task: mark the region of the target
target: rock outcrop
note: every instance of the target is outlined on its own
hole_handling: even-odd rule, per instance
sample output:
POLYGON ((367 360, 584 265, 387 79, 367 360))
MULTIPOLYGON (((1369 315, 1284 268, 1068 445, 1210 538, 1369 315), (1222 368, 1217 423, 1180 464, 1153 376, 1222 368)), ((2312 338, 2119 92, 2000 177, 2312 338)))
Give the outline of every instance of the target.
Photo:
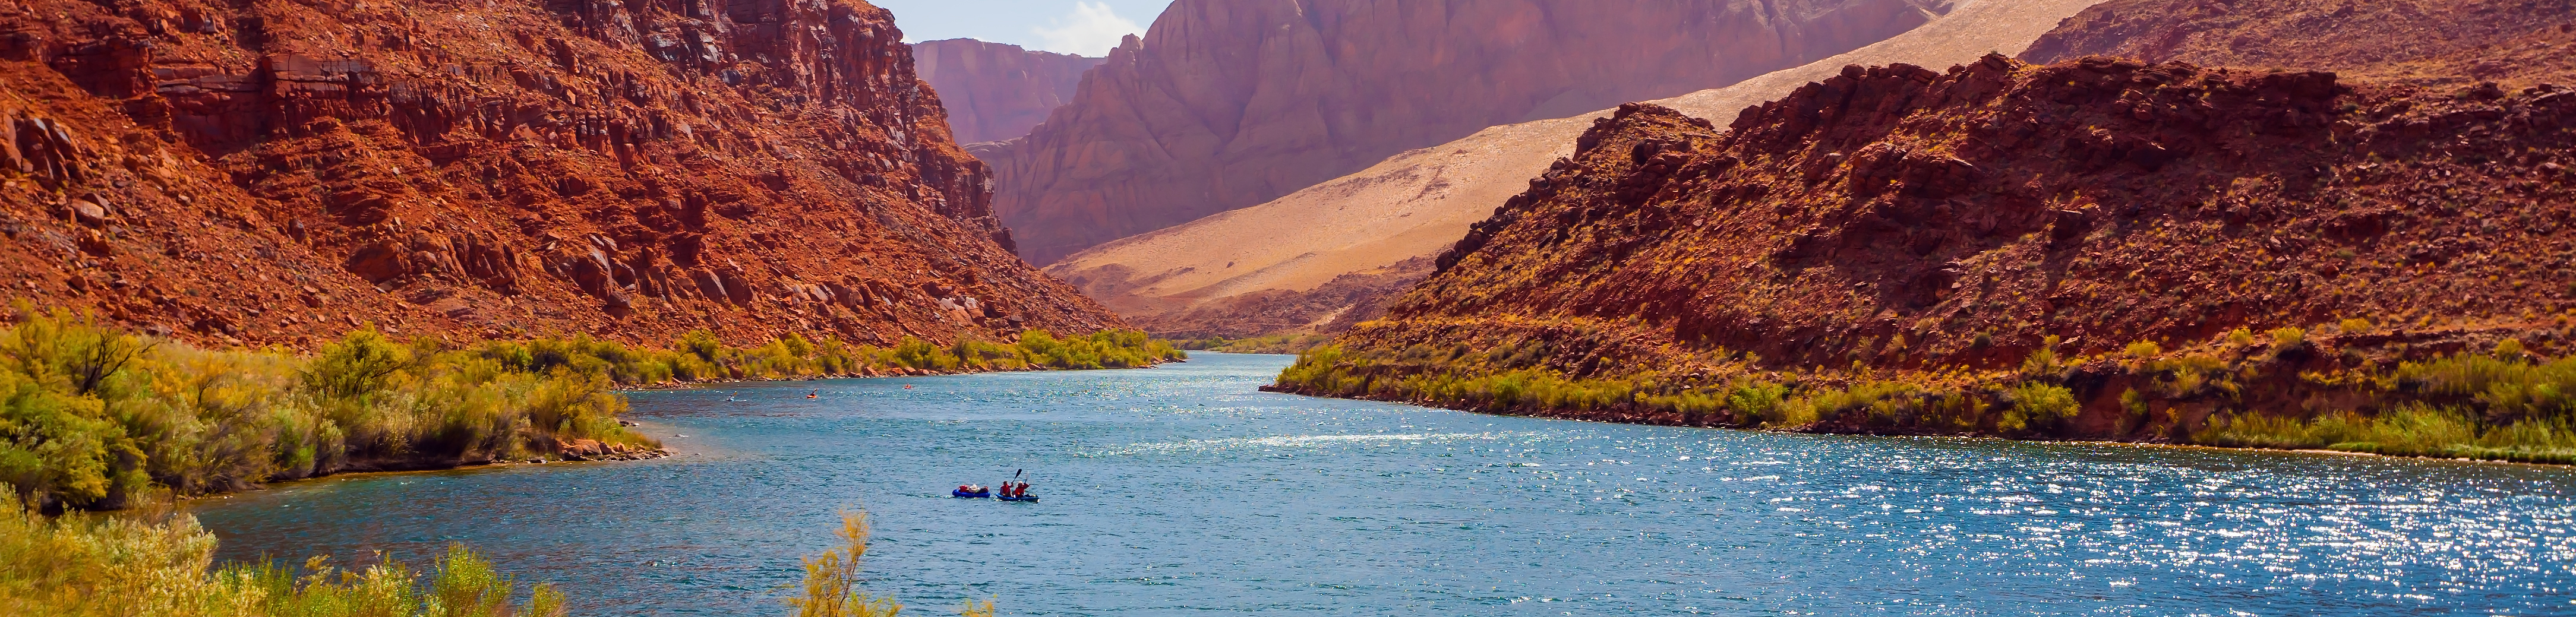
POLYGON ((967 39, 951 39, 914 44, 920 78, 933 86, 949 113, 948 121, 957 141, 966 144, 1007 140, 1026 135, 1031 128, 1044 121, 1051 111, 1071 101, 1084 75, 1106 59, 1023 49, 1018 46, 967 39))
POLYGON ((1094 245, 1261 203, 1366 167, 1398 152, 1448 142, 1491 126, 1572 115, 1628 101, 1666 97, 1722 85, 1850 50, 1913 28, 1949 4, 1912 0, 1306 0, 1273 2, 1179 0, 1140 39, 1130 37, 1083 85, 1076 98, 1023 139, 976 150, 998 172, 997 209, 1020 236, 1020 254, 1041 265, 1094 245))
MULTIPOLYGON (((2363 72, 2376 79, 2443 79, 2479 77, 2472 74, 2405 66, 2411 62, 2452 57, 2505 42, 2522 33, 2568 25, 2576 4, 2567 0, 2382 0, 2370 2, 2299 0, 2109 0, 2071 17, 2058 29, 2032 44, 2020 57, 2028 62, 2049 63, 2091 55, 2111 55, 2151 62, 2181 61, 2210 66, 2363 72)), ((2484 73, 2501 69, 2501 63, 2478 71, 2484 73)))
POLYGON ((0 7, 0 144, 0 232, 0 283, 37 306, 84 309, 150 331, 202 342, 299 345, 370 322, 399 332, 501 337, 579 332, 656 344, 689 329, 710 328, 740 340, 793 333, 863 342, 1005 336, 1026 326, 1078 331, 1117 325, 1115 317, 1017 260, 989 206, 988 169, 950 140, 938 98, 915 77, 910 52, 887 12, 855 0, 755 0, 731 3, 498 1, 425 7, 379 2, 209 4, 155 0, 114 4, 37 0, 0 7), (983 297, 981 315, 939 311, 942 300, 983 297))
MULTIPOLYGON (((1307 332, 1306 321, 1283 318, 1275 309, 1348 303, 1349 314, 1370 314, 1410 285, 1377 285, 1398 281, 1383 274, 1412 261, 1428 263, 1558 158, 1568 156, 1594 115, 1491 127, 1454 142, 1397 154, 1369 168, 1260 205, 1221 213, 1174 227, 1105 244, 1053 263, 1046 269, 1151 332, 1237 338, 1307 332), (1329 284, 1345 277, 1374 282, 1366 288, 1386 293, 1350 293, 1352 288, 1329 284), (1261 329, 1284 323, 1300 324, 1286 331, 1261 329)), ((1843 65, 1909 63, 1940 66, 1968 62, 1993 51, 2020 49, 2097 0, 1976 0, 1958 3, 1931 23, 1838 56, 1756 77, 1736 84, 1658 102, 1694 115, 1714 117, 1787 95, 1801 85, 1838 75, 1843 65)))
POLYGON ((2470 350, 2513 361, 2576 352, 2576 233, 2576 94, 2567 57, 2576 33, 2539 25, 2401 67, 2428 76, 2493 64, 2527 67, 2510 81, 2428 88, 2417 77, 2353 80, 2331 72, 2220 69, 2096 56, 2032 66, 1999 55, 1942 71, 1906 65, 1858 67, 1742 113, 1725 129, 1666 108, 1636 104, 1598 122, 1564 158, 1439 259, 1440 272, 1344 339, 1348 346, 1289 389, 1629 421, 1739 424, 1769 419, 1727 415, 1742 401, 1646 409, 1647 398, 1761 382, 1803 387, 1826 413, 1816 430, 2006 434, 2164 441, 2190 439, 2215 413, 2256 412, 2297 418, 2377 407, 2412 396, 2386 372, 2396 365, 2470 350), (1641 389, 1625 400, 1552 408, 1459 388, 1407 390, 1463 365, 1618 383, 1641 389), (2067 423, 2046 428, 1985 411, 2022 408, 2014 389, 2033 383, 2071 390, 2067 423))

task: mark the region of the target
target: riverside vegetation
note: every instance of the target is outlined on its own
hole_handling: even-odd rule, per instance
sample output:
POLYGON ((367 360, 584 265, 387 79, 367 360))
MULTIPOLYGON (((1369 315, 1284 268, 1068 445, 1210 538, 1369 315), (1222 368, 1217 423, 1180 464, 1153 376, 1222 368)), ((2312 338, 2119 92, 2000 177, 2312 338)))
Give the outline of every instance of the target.
POLYGON ((36 510, 117 509, 157 484, 185 496, 346 471, 419 469, 564 456, 574 447, 589 452, 646 453, 661 447, 618 420, 627 403, 613 389, 703 381, 961 371, 1138 367, 1183 357, 1173 347, 1135 332, 1105 332, 1066 338, 1031 331, 1010 345, 969 340, 942 346, 911 339, 889 348, 785 337, 755 348, 732 348, 705 331, 688 333, 669 350, 640 349, 584 337, 459 345, 424 337, 401 343, 370 329, 355 331, 306 358, 275 350, 212 350, 130 335, 82 316, 37 313, 22 307, 18 323, 0 332, 0 479, 36 510))
MULTIPOLYGON (((691 332, 669 350, 637 349, 584 337, 454 345, 426 337, 398 343, 371 329, 355 331, 306 358, 275 350, 209 350, 131 335, 79 315, 36 313, 22 306, 17 324, 0 331, 0 488, 0 614, 39 616, 139 615, 206 616, 544 617, 564 614, 563 595, 544 585, 520 589, 470 550, 453 546, 424 576, 394 561, 345 570, 315 558, 299 569, 270 563, 213 566, 215 539, 189 516, 168 513, 171 498, 344 471, 430 468, 558 455, 573 442, 591 441, 619 451, 660 447, 618 420, 627 403, 614 389, 700 381, 968 371, 1139 367, 1185 357, 1170 345, 1130 331, 1061 338, 1031 331, 1010 345, 969 340, 946 346, 909 339, 891 349, 788 337, 754 348, 729 347, 709 333, 691 332), (86 510, 141 510, 117 516, 86 510)), ((854 592, 857 562, 865 544, 864 518, 853 516, 844 530, 845 550, 809 564, 809 574, 840 582, 807 584, 808 592, 835 594, 836 602, 797 601, 800 616, 891 616, 899 606, 854 592)), ((964 614, 991 616, 989 602, 964 614)))
MULTIPOLYGON (((1483 412, 1663 424, 1836 433, 1997 436, 2028 439, 2082 439, 2280 449, 2320 449, 2393 455, 2576 465, 2576 358, 2536 359, 2519 340, 2503 339, 2488 347, 2405 360, 2366 345, 2379 339, 2365 319, 2311 328, 2281 328, 2260 335, 2243 328, 2183 351, 2144 340, 2096 357, 2059 358, 2054 336, 2015 370, 1823 368, 1767 369, 1759 356, 1719 350, 1699 355, 1590 346, 1612 329, 1589 323, 1542 335, 1451 338, 1455 343, 1361 352, 1334 344, 1309 351, 1281 375, 1277 391, 1407 402, 1483 412)), ((1494 331, 1552 331, 1522 324, 1494 331)))
POLYGON ((1248 338, 1234 339, 1219 337, 1182 341, 1177 344, 1182 348, 1193 351, 1211 351, 1227 353, 1266 354, 1296 354, 1329 344, 1333 341, 1334 336, 1323 334, 1275 334, 1248 338))
MULTIPOLYGON (((75 512, 51 518, 28 510, 13 496, 0 495, 0 614, 29 617, 97 617, 147 615, 164 617, 561 617, 567 613, 564 593, 545 583, 523 586, 462 545, 451 545, 425 574, 379 554, 374 564, 352 568, 335 567, 326 556, 307 559, 300 567, 276 562, 213 565, 218 539, 190 516, 166 511, 109 515, 75 512)), ((895 617, 902 607, 892 599, 858 591, 859 559, 865 552, 868 535, 864 513, 844 514, 840 547, 806 560, 801 594, 787 600, 797 617, 895 617)), ((992 602, 969 602, 960 612, 966 617, 993 617, 992 602)))

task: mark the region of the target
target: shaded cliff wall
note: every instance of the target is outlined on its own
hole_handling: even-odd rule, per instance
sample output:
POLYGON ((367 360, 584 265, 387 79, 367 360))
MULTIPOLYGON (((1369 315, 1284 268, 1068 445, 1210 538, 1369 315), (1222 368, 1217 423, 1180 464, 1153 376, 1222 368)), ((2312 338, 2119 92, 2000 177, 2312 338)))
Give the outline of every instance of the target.
POLYGON ((1144 38, 1127 40, 1085 83, 1073 101, 1024 139, 977 150, 998 169, 997 210, 1019 232, 1022 255, 1041 266, 1089 246, 1264 202, 1360 169, 1402 151, 1451 141, 1491 126, 1578 114, 1628 101, 1665 97, 1718 86, 1860 47, 1926 23, 1930 10, 1908 0, 1319 0, 1247 3, 1223 0, 1181 0, 1164 13, 1144 38))
MULTIPOLYGON (((1429 272, 1429 262, 1560 157, 1572 155, 1573 143, 1601 113, 1488 128, 1462 139, 1389 157, 1369 168, 1260 205, 1227 211, 1188 223, 1103 244, 1049 264, 1046 269, 1147 331, 1179 335, 1237 337, 1335 331, 1330 324, 1363 322, 1429 272)), ((1804 84, 1838 75, 1843 66, 1906 63, 1938 67, 1973 61, 1993 51, 2021 49, 2097 0, 1979 0, 1957 3, 1936 20, 1893 37, 1822 60, 1660 102, 1689 114, 1715 118, 1789 93, 1804 84)))
POLYGON ((933 86, 949 113, 948 120, 959 144, 1007 140, 1021 136, 1046 119, 1049 113, 1071 101, 1084 75, 1106 59, 1023 49, 1017 46, 966 39, 952 39, 914 44, 921 79, 933 86))

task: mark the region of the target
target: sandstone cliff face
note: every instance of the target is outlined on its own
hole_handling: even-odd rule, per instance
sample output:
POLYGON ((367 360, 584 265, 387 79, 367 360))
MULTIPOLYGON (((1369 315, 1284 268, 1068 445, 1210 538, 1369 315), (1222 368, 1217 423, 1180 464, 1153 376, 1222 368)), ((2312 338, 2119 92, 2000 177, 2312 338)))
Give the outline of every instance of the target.
POLYGON ((1041 265, 1093 245, 1256 204, 1366 167, 1398 152, 1454 140, 1490 126, 1577 114, 1627 101, 1659 98, 1722 85, 1869 44, 1926 22, 1928 11, 1907 0, 1306 0, 1269 2, 1181 0, 1164 13, 1145 38, 1128 40, 1086 81, 1074 100, 1024 139, 977 151, 998 170, 997 208, 1020 235, 1022 255, 1041 265))
MULTIPOLYGON (((2544 356, 2571 352, 2576 210, 2576 91, 2546 82, 2576 76, 2565 69, 2527 82, 2459 89, 2340 79, 2334 73, 2241 71, 2095 57, 2035 67, 1996 56, 1943 72, 1902 65, 1858 68, 1742 114, 1728 131, 1658 106, 1629 106, 1583 135, 1576 156, 1561 161, 1440 259, 1440 272, 1395 303, 1386 320, 1353 332, 1347 383, 1389 383, 1463 349, 1527 350, 1503 363, 1577 377, 1626 378, 1651 370, 1649 383, 1721 387, 1748 365, 1795 383, 1853 385, 1910 371, 1932 383, 2024 365, 2057 336, 2066 357, 2118 353, 2137 340, 2245 357, 2257 350, 2230 341, 2230 330, 2317 326, 2312 339, 2281 338, 2232 380, 2261 380, 2245 390, 2175 382, 2171 365, 2102 360, 2063 374, 2085 411, 2063 434, 2124 439, 2182 439, 2213 413, 2232 409, 2301 414, 2369 408, 2356 385, 2322 377, 2515 341, 2544 356)), ((2448 63, 2555 62, 2576 37, 2548 29, 2448 63)), ((1961 431, 1892 416, 1893 430, 1961 431)), ((1689 417, 1622 416, 1604 419, 1681 422, 1689 417)))
POLYGON ((936 90, 949 113, 948 120, 957 141, 966 144, 1006 140, 1026 135, 1031 128, 1044 121, 1050 112, 1070 101, 1085 74, 1105 59, 1027 50, 1017 46, 966 39, 952 39, 914 44, 920 76, 936 90))
POLYGON ((0 160, 1 275, 10 295, 46 307, 92 309, 114 320, 197 341, 301 344, 370 322, 401 331, 496 337, 581 331, 654 343, 693 328, 712 328, 738 339, 792 333, 867 342, 904 337, 1002 336, 1023 326, 1079 330, 1115 325, 1115 318, 1014 258, 989 205, 987 169, 950 140, 938 99, 915 78, 908 49, 885 11, 854 0, 401 3, 337 1, 218 4, 153 0, 115 4, 38 0, 0 9, 0 116, 10 148, 0 160), (975 314, 946 308, 980 296, 975 314))
MULTIPOLYGON (((1331 324, 1361 322, 1331 316, 1372 315, 1428 272, 1428 263, 1558 158, 1569 156, 1594 114, 1487 128, 1461 140, 1397 154, 1367 169, 1267 202, 1104 244, 1050 264, 1046 269, 1150 332, 1240 338, 1279 334, 1336 331, 1331 324)), ((1786 95, 1804 84, 1836 76, 1844 65, 1908 63, 1941 66, 1972 61, 1995 50, 2021 49, 2096 0, 1975 0, 1957 3, 1936 20, 1888 39, 1823 60, 1659 102, 1693 115, 1715 117, 1786 95)))

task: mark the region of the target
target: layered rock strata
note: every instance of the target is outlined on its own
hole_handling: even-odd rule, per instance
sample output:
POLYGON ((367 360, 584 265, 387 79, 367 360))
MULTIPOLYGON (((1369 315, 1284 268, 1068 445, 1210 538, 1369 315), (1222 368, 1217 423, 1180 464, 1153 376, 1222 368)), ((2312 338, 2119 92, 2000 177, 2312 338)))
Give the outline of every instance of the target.
MULTIPOLYGON (((2063 383, 2081 409, 2055 435, 2181 441, 2216 413, 2246 411, 2302 416, 2378 408, 2416 395, 2382 390, 2373 376, 2399 363, 2467 351, 2565 356, 2576 333, 2576 234, 2576 95, 2564 70, 2460 88, 2349 80, 2327 72, 2218 69, 2094 56, 2037 67, 1994 56, 1943 71, 1905 65, 1858 68, 1742 113, 1725 129, 1662 107, 1634 105, 1598 122, 1564 158, 1439 259, 1440 271, 1349 337, 1327 380, 1284 384, 1296 391, 1383 396, 1459 365, 1485 365, 1579 379, 1639 380, 1662 394, 1759 380, 1824 391, 1892 380, 1947 385, 1966 399, 1902 398, 1823 430, 2015 432, 2019 425, 1915 423, 1948 406, 2019 405, 1995 383, 2063 383)), ((2440 60, 2442 67, 2518 61, 2549 68, 2576 39, 2551 27, 2440 60)), ((1744 423, 1745 417, 1659 413, 1625 401, 1590 406, 1601 420, 1744 423)), ((1469 407, 1495 404, 1459 391, 1421 400, 1469 407)))
POLYGON ((948 120, 957 141, 966 144, 1007 140, 1026 135, 1031 128, 1044 121, 1050 112, 1070 102, 1085 74, 1105 59, 1024 49, 1018 46, 967 39, 951 39, 914 44, 920 78, 935 88, 948 112, 948 120))
POLYGON ((915 77, 910 52, 887 12, 854 0, 732 2, 264 2, 226 5, 154 0, 116 4, 38 0, 0 9, 0 114, 10 148, 0 160, 1 279, 10 295, 43 306, 85 309, 147 330, 202 342, 300 345, 368 322, 400 332, 500 337, 583 332, 624 340, 660 342, 688 329, 711 328, 739 340, 790 333, 873 343, 901 338, 1001 337, 1031 327, 1078 331, 1117 325, 1115 317, 1017 260, 990 206, 988 169, 950 139, 938 98, 915 77))
POLYGON ((1179 0, 1140 38, 1130 38, 1085 82, 1076 98, 1023 139, 977 150, 998 171, 997 208, 1020 235, 1022 256, 1042 265, 1093 245, 1264 202, 1369 166, 1395 153, 1450 141, 1491 126, 1571 115, 1628 101, 1666 97, 1725 84, 1850 50, 1913 28, 1949 5, 1907 0, 1307 0, 1249 3, 1226 0, 1179 0))
MULTIPOLYGON (((1372 313, 1410 285, 1379 285, 1387 294, 1352 294, 1327 284, 1347 276, 1373 280, 1409 261, 1429 262, 1556 159, 1572 154, 1572 145, 1599 114, 1494 127, 1443 145, 1400 153, 1364 170, 1256 206, 1234 210, 1096 247, 1049 265, 1046 269, 1149 331, 1236 338, 1312 331, 1305 320, 1281 320, 1270 308, 1348 302, 1304 317, 1346 309, 1352 314, 1372 313), (1245 330, 1284 322, 1299 325, 1286 330, 1245 330)), ((1715 117, 1785 95, 1804 84, 1836 76, 1844 65, 1906 63, 1939 66, 1972 61, 1991 51, 2021 49, 2096 0, 1974 0, 1957 3, 1931 23, 1835 57, 1749 79, 1737 84, 1658 101, 1688 114, 1715 117)))

